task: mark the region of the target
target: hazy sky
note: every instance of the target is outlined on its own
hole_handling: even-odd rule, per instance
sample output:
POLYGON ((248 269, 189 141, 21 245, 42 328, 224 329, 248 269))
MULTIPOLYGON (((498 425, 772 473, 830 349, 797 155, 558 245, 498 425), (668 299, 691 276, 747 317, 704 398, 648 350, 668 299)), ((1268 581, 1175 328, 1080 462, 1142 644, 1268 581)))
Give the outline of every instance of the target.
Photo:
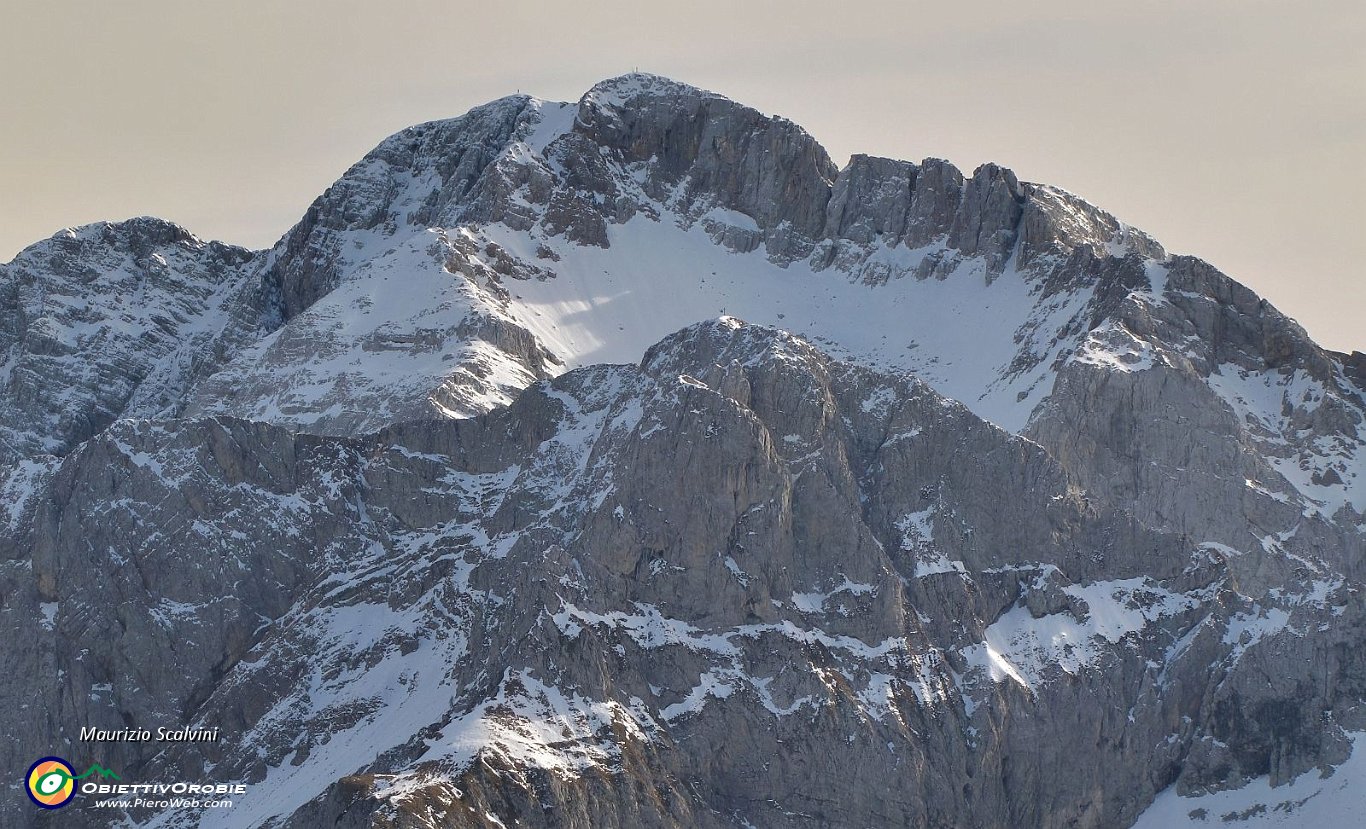
POLYGON ((574 100, 597 80, 639 68, 699 85, 802 124, 842 163, 855 151, 902 158, 945 157, 967 171, 989 159, 1013 168, 1022 179, 1061 185, 1157 236, 1171 251, 1200 255, 1263 294, 1330 348, 1366 350, 1366 276, 1361 263, 1366 137, 1366 4, 1360 0, 1169 0, 1066 2, 813 2, 746 0, 675 2, 403 2, 67 0, 0 0, 0 261, 66 225, 149 214, 177 221, 202 236, 263 248, 274 242, 332 180, 386 135, 415 122, 460 114, 475 104, 520 90, 555 100, 574 100))

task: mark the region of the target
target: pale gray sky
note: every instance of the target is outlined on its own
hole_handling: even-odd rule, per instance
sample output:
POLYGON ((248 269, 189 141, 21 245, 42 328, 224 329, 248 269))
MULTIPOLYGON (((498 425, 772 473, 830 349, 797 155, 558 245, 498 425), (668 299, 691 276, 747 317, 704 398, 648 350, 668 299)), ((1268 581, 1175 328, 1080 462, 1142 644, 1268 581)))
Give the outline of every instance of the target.
POLYGON ((638 68, 699 85, 800 123, 826 145, 839 164, 856 151, 902 158, 946 157, 967 171, 988 159, 1011 167, 1024 179, 1063 186, 1153 234, 1171 250, 1205 257, 1298 319, 1322 344, 1341 350, 1366 349, 1360 198, 1366 187, 1366 4, 1359 0, 1247 0, 840 2, 745 0, 670 2, 452 2, 56 0, 0 0, 0 261, 64 226, 151 213, 180 223, 202 236, 263 248, 274 242, 330 182, 387 134, 416 122, 460 114, 475 104, 518 91, 572 101, 597 80, 638 68))

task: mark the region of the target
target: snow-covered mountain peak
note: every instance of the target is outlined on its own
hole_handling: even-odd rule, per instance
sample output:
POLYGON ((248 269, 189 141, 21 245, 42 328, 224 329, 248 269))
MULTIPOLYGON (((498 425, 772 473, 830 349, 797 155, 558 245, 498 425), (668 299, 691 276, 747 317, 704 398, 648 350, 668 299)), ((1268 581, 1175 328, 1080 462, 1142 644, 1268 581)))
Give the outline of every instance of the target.
POLYGON ((159 219, 143 217, 120 222, 103 222, 64 230, 26 249, 0 268, 0 464, 40 453, 64 453, 120 417, 175 413, 195 372, 213 361, 225 320, 242 308, 241 327, 249 327, 247 308, 257 254, 238 247, 200 240, 182 227, 159 219))
POLYGON ((183 226, 157 217, 141 216, 119 221, 103 221, 62 229, 46 240, 38 242, 19 252, 8 265, 41 267, 43 263, 66 257, 73 261, 83 256, 98 258, 111 250, 127 254, 135 259, 144 260, 155 254, 165 257, 174 251, 197 252, 212 249, 220 259, 241 264, 257 254, 244 248, 201 239, 183 226))
MULTIPOLYGON (((633 74, 601 82, 575 102, 551 102, 524 95, 501 98, 455 118, 413 126, 383 141, 330 187, 272 250, 256 257, 237 304, 219 323, 239 333, 203 364, 174 410, 264 418, 314 431, 346 434, 429 413, 464 417, 510 401, 524 384, 572 367, 599 362, 633 362, 656 340, 691 323, 728 314, 795 332, 835 354, 892 370, 909 371, 1006 429, 1021 431, 1053 390, 1058 369, 1073 363, 1106 372, 1161 368, 1189 372, 1201 383, 1231 361, 1247 372, 1275 369, 1293 356, 1353 412, 1347 363, 1318 350, 1303 332, 1230 280, 1193 259, 1172 258, 1150 237, 1062 189, 1021 181, 1012 171, 988 162, 967 176, 945 160, 912 162, 857 154, 839 170, 816 140, 799 127, 707 91, 656 76, 633 74), (1209 307, 1234 308, 1234 317, 1211 325, 1209 307)), ((1331 482, 1350 472, 1340 463, 1305 473, 1331 482)), ((1323 427, 1351 443, 1359 438, 1344 426, 1323 427)))
POLYGON ((580 104, 587 103, 618 108, 626 107, 635 99, 642 96, 659 97, 705 97, 721 99, 725 96, 678 81, 668 77, 646 72, 635 71, 600 81, 592 86, 580 99, 580 104))
MULTIPOLYGON (((1329 788, 1308 773, 1343 761, 1366 722, 1365 626, 1366 358, 1329 353, 1250 290, 1062 190, 1023 181, 1007 168, 856 156, 841 170, 803 129, 717 95, 650 75, 610 79, 570 104, 517 95, 395 134, 346 171, 271 250, 252 254, 149 218, 64 231, 0 267, 0 627, 13 643, 0 676, 1 753, 10 767, 76 747, 77 726, 222 725, 221 743, 110 744, 101 760, 140 781, 203 774, 251 785, 232 810, 128 815, 128 826, 491 826, 1128 825, 1161 789, 1163 815, 1197 792, 1207 804, 1268 801, 1218 792, 1257 777, 1295 784, 1287 815, 1329 788)), ((21 799, 0 803, 0 823, 22 823, 21 799)))

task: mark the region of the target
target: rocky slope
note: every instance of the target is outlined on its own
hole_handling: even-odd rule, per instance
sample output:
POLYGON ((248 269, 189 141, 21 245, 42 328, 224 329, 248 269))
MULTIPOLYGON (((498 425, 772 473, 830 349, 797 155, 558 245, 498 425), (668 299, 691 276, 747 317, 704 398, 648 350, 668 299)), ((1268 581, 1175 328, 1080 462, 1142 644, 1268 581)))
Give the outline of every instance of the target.
MULTIPOLYGON (((30 676, 62 673, 39 718, 18 708, 5 713, 11 763, 72 738, 72 726, 172 721, 221 726, 229 735, 221 745, 106 750, 105 759, 150 780, 175 771, 257 783, 231 812, 206 812, 203 825, 497 825, 494 818, 530 825, 1124 825, 1168 784, 1193 792, 1221 789, 1260 774, 1283 780, 1347 757, 1347 728, 1359 728, 1361 598, 1342 573, 1323 569, 1258 600, 1242 592, 1235 559, 1218 546, 1155 530, 1084 492, 1042 447, 993 427, 915 380, 835 362, 791 336, 726 320, 689 329, 653 348, 640 367, 586 367, 526 391, 513 406, 474 420, 416 422, 364 438, 316 438, 237 420, 122 423, 30 477, 4 546, 33 553, 5 564, 6 621, 24 643, 6 697, 32 691, 30 676)), ((164 814, 151 825, 187 825, 196 816, 164 814)))
POLYGON ((120 418, 175 414, 193 381, 257 329, 261 311, 250 273, 257 254, 215 242, 204 243, 183 229, 161 220, 144 218, 65 231, 24 251, 0 271, 0 464, 46 453, 63 454, 120 418))
MULTIPOLYGON (((1353 813, 1328 772, 1353 756, 1366 675, 1361 659, 1366 356, 1329 353, 1246 288, 1072 196, 988 164, 966 177, 948 164, 856 157, 840 170, 800 127, 671 80, 635 75, 599 83, 574 105, 517 96, 394 135, 347 172, 270 252, 207 244, 157 219, 76 229, 34 246, 0 271, 0 622, 9 640, 0 693, 11 767, 48 753, 87 753, 72 737, 81 726, 196 724, 223 729, 220 745, 100 746, 100 761, 143 780, 190 774, 254 784, 232 810, 128 815, 137 826, 1127 825, 1138 820, 1294 817, 1312 800, 1329 818, 1353 813)), ((0 820, 47 826, 14 789, 0 820)), ((60 818, 104 826, 111 818, 84 803, 60 818)))

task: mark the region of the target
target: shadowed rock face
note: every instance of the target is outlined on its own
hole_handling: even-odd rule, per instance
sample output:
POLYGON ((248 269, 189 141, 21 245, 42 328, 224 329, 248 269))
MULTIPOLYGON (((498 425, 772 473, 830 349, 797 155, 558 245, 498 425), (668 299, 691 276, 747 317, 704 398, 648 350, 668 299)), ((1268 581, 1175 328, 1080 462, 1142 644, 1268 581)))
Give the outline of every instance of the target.
POLYGON ((580 102, 574 132, 589 140, 593 149, 603 147, 625 165, 640 164, 648 169, 643 189, 654 201, 668 201, 674 188, 683 185, 681 205, 685 208, 700 202, 713 203, 752 217, 759 228, 775 239, 782 227, 809 245, 823 230, 831 187, 838 171, 823 148, 801 128, 784 119, 767 117, 754 110, 721 97, 660 79, 630 77, 597 85, 580 102))
MULTIPOLYGON (((204 778, 253 784, 233 811, 204 816, 203 826, 1126 826, 1166 787, 1197 796, 1265 775, 1275 784, 1342 762, 1362 729, 1363 410, 1361 356, 1329 353, 1248 289, 1072 196, 988 163, 967 177, 946 162, 856 157, 841 171, 801 128, 700 89, 638 74, 601 83, 572 105, 515 96, 392 136, 348 171, 271 251, 251 254, 148 218, 63 232, 0 267, 0 623, 6 641, 0 711, 10 768, 53 753, 116 768, 130 780, 204 778), (677 328, 673 307, 723 281, 733 303, 745 280, 773 279, 778 321, 808 328, 819 341, 726 317, 677 328), (81 745, 77 730, 164 726, 220 727, 220 743, 81 745), (630 336, 639 365, 582 365, 586 345, 565 333, 589 317, 594 341, 630 336), (804 289, 847 326, 800 318, 784 300, 804 289), (659 273, 675 280, 637 311, 611 311, 659 273), (958 403, 935 391, 973 370, 958 403), (892 320, 878 346, 865 319, 892 320), (1010 417, 1014 435, 979 415, 1010 417)), ((0 824, 104 826, 113 816, 80 807, 36 815, 12 784, 0 824)), ((193 813, 132 813, 135 825, 196 826, 193 813)))

